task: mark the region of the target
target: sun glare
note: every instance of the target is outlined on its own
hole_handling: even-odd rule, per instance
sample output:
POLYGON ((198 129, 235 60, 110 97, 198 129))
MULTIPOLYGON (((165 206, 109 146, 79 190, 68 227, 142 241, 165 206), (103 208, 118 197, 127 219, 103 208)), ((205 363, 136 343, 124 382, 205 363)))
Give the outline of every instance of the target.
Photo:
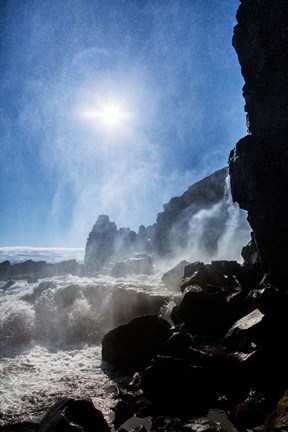
POLYGON ((115 129, 124 126, 126 122, 131 119, 131 114, 119 105, 113 104, 102 105, 99 109, 93 109, 82 111, 82 116, 87 119, 95 120, 108 129, 115 129))

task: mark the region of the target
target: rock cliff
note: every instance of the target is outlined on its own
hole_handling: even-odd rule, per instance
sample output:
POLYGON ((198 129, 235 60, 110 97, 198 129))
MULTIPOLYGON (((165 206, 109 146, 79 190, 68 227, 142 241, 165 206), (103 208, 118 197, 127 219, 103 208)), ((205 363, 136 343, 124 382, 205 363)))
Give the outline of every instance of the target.
POLYGON ((230 155, 229 166, 233 199, 238 202, 241 208, 248 211, 248 219, 254 233, 255 244, 264 270, 269 276, 269 280, 279 287, 285 285, 288 254, 288 198, 286 193, 288 185, 288 83, 287 79, 288 69, 288 0, 275 1, 271 0, 242 0, 237 13, 237 24, 234 31, 233 44, 236 50, 245 82, 243 89, 243 94, 246 104, 248 135, 240 140, 230 155))
MULTIPOLYGON (((164 211, 158 214, 156 223, 147 227, 141 225, 137 233, 127 228, 117 229, 116 224, 106 215, 99 216, 87 240, 85 256, 85 264, 87 268, 99 270, 112 261, 125 260, 134 254, 151 254, 161 258, 165 257, 184 256, 188 259, 193 259, 197 256, 203 259, 215 257, 221 245, 221 241, 228 230, 237 232, 238 237, 247 241, 249 234, 249 229, 244 212, 235 214, 227 187, 227 168, 223 168, 189 187, 181 196, 172 198, 164 207, 164 211)), ((239 252, 244 243, 239 241, 239 252)))

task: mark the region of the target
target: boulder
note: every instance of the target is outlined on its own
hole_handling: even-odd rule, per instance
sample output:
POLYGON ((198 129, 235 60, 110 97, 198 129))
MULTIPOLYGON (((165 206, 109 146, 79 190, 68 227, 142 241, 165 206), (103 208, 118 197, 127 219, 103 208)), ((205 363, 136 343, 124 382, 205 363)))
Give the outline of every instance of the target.
POLYGON ((177 323, 184 323, 189 332, 195 335, 199 335, 203 337, 213 338, 221 336, 223 332, 227 331, 234 321, 238 318, 241 313, 243 299, 241 293, 238 288, 228 287, 221 287, 210 285, 203 287, 197 285, 193 286, 189 286, 185 289, 183 297, 177 309, 173 311, 173 321, 176 318, 177 323))
POLYGON ((165 285, 170 291, 174 292, 178 292, 180 289, 181 283, 184 276, 184 269, 189 263, 188 261, 184 260, 183 260, 170 270, 163 274, 162 278, 161 278, 165 285))
POLYGON ((195 416, 206 414, 212 403, 215 403, 215 390, 211 384, 211 380, 209 374, 203 368, 192 366, 184 360, 176 359, 171 357, 157 356, 149 367, 145 369, 142 376, 140 385, 146 397, 151 401, 157 412, 174 416, 183 415, 195 416))
POLYGON ((108 425, 101 412, 95 408, 92 402, 87 400, 79 400, 66 398, 62 398, 55 403, 42 419, 36 432, 93 432, 97 430, 97 432, 110 432, 108 425))
POLYGON ((159 316, 155 315, 146 315, 134 319, 127 324, 122 325, 112 330, 105 335, 102 341, 102 358, 123 370, 132 371, 140 370, 147 366, 153 357, 159 353, 164 343, 168 338, 170 334, 170 324, 159 316))
POLYGON ((229 351, 240 351, 251 350, 251 343, 257 344, 259 338, 263 339, 263 335, 261 338, 261 333, 263 333, 263 321, 264 315, 258 310, 260 309, 256 309, 247 315, 238 320, 228 331, 225 336, 223 342, 226 347, 229 351))

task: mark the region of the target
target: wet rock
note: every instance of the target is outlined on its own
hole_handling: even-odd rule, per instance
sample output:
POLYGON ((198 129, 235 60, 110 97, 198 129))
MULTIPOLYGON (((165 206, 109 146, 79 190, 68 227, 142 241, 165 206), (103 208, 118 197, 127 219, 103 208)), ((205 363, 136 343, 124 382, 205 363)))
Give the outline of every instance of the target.
POLYGON ((211 285, 199 286, 190 286, 185 289, 183 297, 177 309, 173 311, 173 320, 175 315, 177 322, 184 323, 189 332, 203 337, 214 338, 227 331, 234 321, 238 318, 241 313, 242 301, 243 300, 238 288, 230 287, 222 287, 211 285))
POLYGON ((11 279, 2 287, 3 292, 4 291, 5 291, 11 287, 15 284, 15 281, 11 279))
POLYGON ((163 274, 162 279, 162 280, 167 288, 171 291, 175 292, 179 292, 182 280, 184 276, 184 271, 185 267, 189 264, 189 262, 185 260, 183 260, 170 270, 163 274))
POLYGON ((145 369, 142 376, 140 385, 146 397, 151 401, 158 413, 176 416, 188 414, 191 416, 202 415, 206 413, 211 404, 215 402, 215 390, 211 384, 210 374, 202 368, 189 365, 186 361, 169 357, 157 356, 149 367, 145 369))
POLYGON ((101 412, 95 408, 91 401, 63 398, 56 402, 43 418, 39 425, 37 432, 93 432, 96 430, 100 432, 109 432, 110 429, 101 412))
POLYGON ((7 279, 5 278, 9 277, 11 266, 11 265, 10 261, 7 260, 1 263, 0 264, 0 278, 3 279, 7 279))
POLYGON ((166 321, 156 315, 146 315, 134 319, 128 323, 120 326, 107 333, 102 340, 102 359, 108 361, 123 370, 134 371, 140 370, 147 366, 151 359, 157 355, 170 334, 170 324, 166 321))
POLYGON ((154 269, 151 257, 147 255, 143 254, 136 254, 125 261, 115 263, 111 270, 111 276, 116 277, 125 277, 134 274, 138 275, 140 274, 151 275, 154 273, 154 269))

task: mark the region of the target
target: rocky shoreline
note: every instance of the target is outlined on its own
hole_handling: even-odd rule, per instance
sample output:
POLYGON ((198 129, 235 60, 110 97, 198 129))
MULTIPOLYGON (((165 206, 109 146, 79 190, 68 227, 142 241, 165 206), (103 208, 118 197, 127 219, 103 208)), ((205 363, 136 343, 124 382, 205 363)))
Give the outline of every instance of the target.
MULTIPOLYGON (((249 135, 241 139, 231 153, 229 163, 233 199, 248 212, 248 219, 253 231, 251 242, 242 250, 243 264, 233 261, 212 261, 210 265, 202 262, 181 263, 163 278, 170 290, 182 292, 181 302, 171 311, 169 322, 157 314, 141 315, 107 333, 102 340, 102 358, 132 377, 130 383, 115 393, 116 404, 113 427, 109 427, 103 416, 90 401, 62 399, 51 408, 38 425, 29 423, 1 427, 1 431, 69 432, 74 431, 110 431, 199 432, 224 431, 283 432, 288 430, 288 343, 286 335, 288 327, 288 293, 286 285, 288 240, 287 158, 288 106, 287 102, 288 88, 287 74, 288 68, 288 0, 241 0, 237 15, 238 23, 234 30, 233 44, 237 52, 245 81, 243 92, 246 101, 247 121, 249 135)), ((131 231, 118 232, 116 226, 111 227, 110 221, 102 217, 99 223, 109 227, 107 235, 121 236, 131 243, 131 231)), ((22 273, 12 272, 8 262, 1 265, 1 271, 7 270, 6 278, 22 273)), ((88 240, 88 244, 99 242, 97 225, 88 240)), ((90 266, 95 257, 90 253, 86 264, 90 266)), ((41 272, 49 269, 43 264, 41 272)), ((138 235, 147 233, 142 228, 138 235)), ((111 251, 104 256, 103 264, 111 251)), ((166 219, 162 214, 159 221, 166 219)))

